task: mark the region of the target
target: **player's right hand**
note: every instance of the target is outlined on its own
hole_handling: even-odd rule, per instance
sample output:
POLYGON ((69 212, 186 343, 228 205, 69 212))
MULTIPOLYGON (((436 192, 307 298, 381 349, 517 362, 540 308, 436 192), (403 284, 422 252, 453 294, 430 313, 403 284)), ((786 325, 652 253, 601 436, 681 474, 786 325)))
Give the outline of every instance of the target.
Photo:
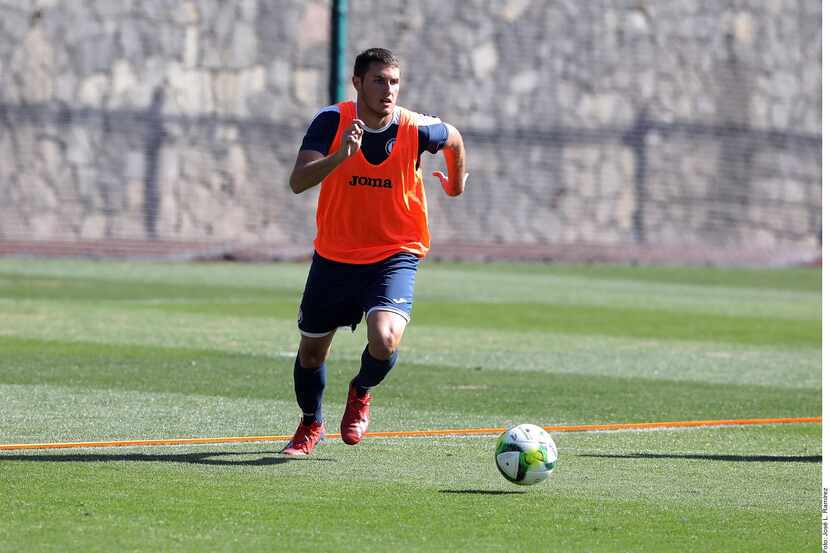
POLYGON ((355 118, 350 126, 345 131, 341 139, 340 151, 344 159, 352 156, 360 149, 365 125, 360 119, 355 118))

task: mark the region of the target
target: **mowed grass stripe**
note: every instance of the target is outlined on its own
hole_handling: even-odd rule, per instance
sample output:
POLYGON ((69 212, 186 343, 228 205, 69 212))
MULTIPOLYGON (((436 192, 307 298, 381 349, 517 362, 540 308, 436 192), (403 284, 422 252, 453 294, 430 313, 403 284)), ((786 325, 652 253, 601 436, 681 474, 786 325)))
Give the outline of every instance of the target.
MULTIPOLYGON (((421 325, 416 321, 407 330, 402 346, 402 361, 456 367, 546 371, 553 373, 571 373, 746 384, 779 385, 790 387, 817 387, 820 383, 820 348, 781 348, 712 342, 640 339, 591 335, 574 335, 522 330, 518 328, 489 332, 478 329, 421 325)), ((299 339, 294 319, 266 319, 182 313, 150 309, 130 310, 103 303, 92 304, 22 301, 17 304, 0 302, 0 312, 7 324, 0 326, 0 335, 47 340, 60 336, 64 341, 174 347, 187 343, 189 348, 276 356, 293 359, 299 339)), ((335 340, 333 358, 349 362, 358 361, 365 345, 365 325, 355 333, 339 332, 335 340)))
MULTIPOLYGON (((821 292, 821 268, 760 268, 677 266, 642 266, 603 264, 584 265, 551 263, 487 263, 443 262, 428 258, 421 265, 419 276, 427 274, 434 275, 440 280, 481 282, 500 279, 500 275, 559 278, 586 281, 586 286, 591 287, 591 281, 612 281, 708 287, 752 288, 770 291, 821 292)), ((0 259, 0 274, 23 275, 30 277, 93 279, 109 279, 124 282, 137 282, 151 285, 159 282, 176 283, 188 286, 226 286, 230 281, 240 286, 259 288, 292 287, 303 286, 308 268, 308 262, 259 264, 139 262, 102 260, 92 262, 81 260, 19 259, 9 257, 0 259)))
POLYGON ((818 319, 820 315, 818 291, 757 288, 748 283, 743 287, 675 282, 654 282, 620 279, 588 279, 575 276, 561 276, 552 271, 547 273, 489 273, 478 271, 465 272, 448 270, 432 271, 425 269, 419 273, 416 288, 417 301, 461 301, 487 303, 520 303, 530 301, 541 304, 612 306, 619 308, 645 308, 659 310, 674 310, 682 312, 745 316, 763 316, 779 318, 818 319))
MULTIPOLYGON (((470 273, 460 281, 455 271, 423 269, 419 276, 415 302, 454 303, 461 297, 467 297, 467 303, 506 304, 522 303, 529 295, 534 297, 534 304, 545 305, 595 306, 614 305, 618 308, 643 308, 680 312, 813 320, 820 317, 817 295, 807 291, 794 291, 695 285, 661 284, 624 280, 592 280, 590 288, 575 277, 560 277, 555 274, 502 274, 470 273), (459 295, 457 288, 463 284, 465 294, 459 295)), ((41 300, 147 302, 234 302, 253 303, 265 299, 297 305, 304 281, 298 281, 292 269, 282 276, 277 271, 272 282, 260 279, 257 286, 231 279, 224 283, 185 283, 173 278, 146 282, 136 279, 121 280, 99 276, 89 278, 33 275, 12 272, 0 273, 0 298, 41 300)))
MULTIPOLYGON (((523 418, 568 423, 794 416, 813 416, 820 412, 820 392, 814 388, 781 388, 770 386, 732 385, 571 374, 553 374, 536 371, 491 370, 402 362, 377 391, 377 405, 387 404, 419 410, 500 417, 521 422, 523 418)), ((7 352, 0 373, 0 382, 7 384, 50 384, 102 389, 168 392, 246 398, 270 398, 290 402, 294 398, 291 360, 264 356, 178 348, 113 345, 0 337, 0 345, 7 352)), ((332 359, 329 365, 329 399, 340 404, 342 393, 358 366, 332 359)), ((378 429, 406 429, 407 425, 378 429)), ((388 424, 382 418, 374 424, 388 424)))
MULTIPOLYGON (((774 385, 789 387, 817 387, 820 383, 820 348, 781 348, 713 342, 641 339, 592 335, 577 335, 524 330, 517 328, 488 332, 480 329, 423 325, 416 322, 408 327, 402 346, 401 361, 455 367, 521 370, 677 380, 691 380, 714 383, 774 385)), ((0 326, 0 335, 49 340, 58 337, 65 341, 112 344, 175 347, 185 344, 191 349, 267 355, 293 359, 296 353, 298 334, 295 319, 267 319, 182 313, 150 309, 133 310, 105 303, 54 303, 26 300, 14 304, 0 301, 0 312, 8 324, 0 326)), ((338 332, 334 345, 333 357, 342 362, 358 362, 365 346, 365 325, 356 332, 338 332)))
POLYGON ((821 342, 821 327, 819 321, 785 320, 768 317, 744 317, 659 310, 578 305, 541 305, 530 303, 488 304, 456 303, 419 304, 415 313, 420 323, 493 329, 516 328, 571 334, 739 343, 739 344, 819 347, 821 342))
MULTIPOLYGON (((523 328, 536 332, 692 341, 703 341, 755 345, 795 347, 821 347, 821 320, 810 320, 753 316, 736 316, 666 310, 606 307, 602 306, 524 303, 481 303, 418 301, 413 312, 414 324, 464 328, 476 328, 493 330, 523 328)), ((229 290, 217 290, 204 296, 207 301, 194 303, 177 296, 174 302, 153 290, 145 290, 143 295, 120 295, 121 299, 153 299, 153 304, 133 306, 139 308, 215 316, 295 319, 298 307, 297 298, 292 296, 276 302, 272 293, 263 293, 262 299, 228 296, 229 290)), ((114 288, 109 291, 110 299, 122 292, 114 288)), ((102 300, 107 298, 107 287, 102 287, 102 300)))
POLYGON ((535 263, 477 263, 457 262, 451 263, 433 262, 426 265, 442 271, 467 273, 471 276, 478 274, 488 278, 497 278, 499 274, 550 275, 592 280, 610 280, 673 285, 681 284, 722 287, 817 292, 821 292, 821 268, 742 268, 686 266, 640 266, 609 264, 582 265, 535 263))
MULTIPOLYGON (((541 426, 545 430, 551 432, 613 432, 706 428, 724 428, 736 426, 758 426, 821 423, 821 417, 802 417, 800 418, 778 418, 656 422, 541 426)), ((132 447, 243 443, 283 441, 291 439, 293 434, 263 436, 225 436, 194 438, 152 438, 110 441, 33 443, 9 444, 0 443, 0 450, 4 451, 88 448, 132 447)), ((391 431, 366 431, 363 439, 380 438, 413 438, 485 435, 497 435, 505 431, 505 427, 494 427, 490 428, 453 428, 391 431)), ((336 439, 341 437, 341 433, 327 433, 323 436, 327 439, 336 439)))
POLYGON ((298 291, 282 292, 278 289, 262 287, 257 288, 227 285, 205 284, 189 284, 173 282, 155 282, 149 283, 138 280, 119 280, 104 278, 89 278, 54 276, 35 276, 8 272, 0 274, 0 297, 12 298, 20 300, 32 299, 45 300, 64 300, 76 302, 89 301, 115 301, 172 300, 176 301, 197 300, 207 300, 222 301, 231 298, 251 299, 259 297, 291 297, 296 302, 298 291))
MULTIPOLYGON (((452 327, 493 329, 526 328, 530 330, 573 334, 722 342, 759 345, 808 346, 818 347, 820 343, 820 320, 724 315, 676 310, 608 306, 537 303, 495 303, 418 300, 413 315, 418 324, 452 327)), ((148 308, 207 315, 290 319, 296 317, 298 300, 296 291, 208 286, 189 286, 178 284, 143 284, 139 282, 118 282, 101 279, 90 280, 33 278, 7 274, 0 282, 0 295, 22 299, 122 300, 155 300, 148 308)))
MULTIPOLYGON (((559 305, 528 303, 482 303, 417 301, 413 313, 413 324, 493 330, 523 328, 533 331, 580 335, 719 342, 752 345, 767 345, 791 347, 819 347, 821 343, 821 325, 819 320, 797 320, 766 317, 734 316, 663 310, 606 307, 587 305, 559 305)), ((182 303, 153 305, 154 309, 219 316, 288 318, 296 315, 297 306, 295 301, 231 301, 211 303, 182 303)))
MULTIPOLYGON (((784 551, 796 540, 812 551, 818 548, 819 537, 805 512, 777 512, 766 510, 629 499, 566 496, 483 485, 469 486, 422 487, 412 483, 384 482, 379 473, 374 481, 307 476, 279 477, 292 472, 269 455, 215 453, 206 455, 184 453, 166 456, 134 455, 108 462, 103 454, 66 462, 32 459, 23 479, 19 461, 2 462, 6 474, 27 482, 27 494, 47 495, 51 501, 39 508, 12 509, 5 521, 12 534, 6 543, 21 550, 44 550, 59 542, 69 550, 106 551, 100 544, 116 544, 119 550, 207 551, 228 543, 242 551, 274 551, 276 541, 292 543, 292 551, 501 551, 513 544, 554 544, 557 551, 585 551, 586 545, 602 543, 604 551, 683 551, 693 541, 700 550, 733 552, 784 551), (516 529, 528 527, 528 513, 532 513, 532 537, 516 538, 516 529), (115 536, 104 536, 107 519, 119 523, 115 536), (309 515, 324 523, 322 529, 307 522, 309 515), (269 483, 262 476, 250 478, 255 469, 272 477, 269 483), (23 542, 22 535, 34 525, 39 529, 23 542), (251 470, 230 472, 236 463, 251 470), (141 484, 141 501, 131 487, 141 484), (55 477, 64 484, 54 487, 55 477)), ((323 460, 293 461, 335 474, 342 473, 323 460)), ((473 472, 482 467, 452 457, 473 472)), ((19 483, 7 488, 10 495, 21 495, 19 483)), ((608 469, 594 476, 608 477, 608 469)), ((378 463, 396 463, 388 457, 378 463)))

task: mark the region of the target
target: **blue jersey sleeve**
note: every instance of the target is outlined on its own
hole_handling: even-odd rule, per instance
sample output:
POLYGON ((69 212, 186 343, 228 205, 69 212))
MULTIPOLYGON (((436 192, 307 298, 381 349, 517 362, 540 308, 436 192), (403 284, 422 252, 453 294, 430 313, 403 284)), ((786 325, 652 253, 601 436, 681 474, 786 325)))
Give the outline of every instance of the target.
POLYGON ((428 124, 418 125, 419 141, 419 154, 428 151, 435 155, 439 150, 443 148, 448 138, 448 130, 446 125, 437 118, 424 118, 429 121, 422 121, 428 124))
POLYGON ((419 155, 426 151, 434 154, 444 147, 448 138, 448 127, 437 117, 418 113, 416 116, 416 123, 418 127, 419 139, 419 155))
POLYGON ((334 139, 339 125, 340 117, 339 111, 335 108, 330 107, 323 110, 313 119, 303 139, 300 150, 312 150, 317 151, 324 155, 328 155, 329 150, 334 139))

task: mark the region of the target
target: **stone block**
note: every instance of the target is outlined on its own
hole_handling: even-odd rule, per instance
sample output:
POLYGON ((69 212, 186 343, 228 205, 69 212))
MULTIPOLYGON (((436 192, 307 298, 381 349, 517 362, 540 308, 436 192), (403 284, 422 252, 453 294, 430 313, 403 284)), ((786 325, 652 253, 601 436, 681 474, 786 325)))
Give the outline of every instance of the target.
POLYGON ((241 112, 241 99, 239 93, 239 76, 238 72, 232 71, 222 71, 212 73, 212 91, 215 102, 215 106, 217 111, 224 114, 236 114, 241 112))
POLYGON ((131 21, 126 21, 119 30, 118 37, 118 44, 123 55, 132 63, 139 63, 147 56, 141 34, 136 24, 131 21))
POLYGON ((540 80, 540 76, 538 71, 528 69, 530 70, 525 70, 513 76, 510 81, 510 89, 513 94, 527 94, 535 90, 539 86, 540 80))
POLYGON ((171 191, 178 180, 182 172, 181 167, 182 160, 180 158, 179 152, 174 148, 170 147, 166 147, 161 149, 158 162, 158 169, 159 189, 167 192, 171 191))
POLYGON ((107 237, 107 219, 103 214, 94 213, 86 216, 81 223, 78 235, 78 238, 88 240, 102 239, 107 237))
POLYGON ((28 220, 26 239, 33 240, 46 240, 53 239, 57 236, 61 236, 64 239, 70 239, 75 236, 63 234, 59 231, 60 227, 59 218, 57 214, 52 212, 35 212, 28 220))
POLYGON ((261 66, 257 66, 240 71, 214 72, 212 89, 216 100, 216 109, 222 113, 230 115, 244 116, 249 114, 248 105, 249 98, 263 92, 265 88, 265 69, 261 66))
POLYGON ((166 76, 168 87, 168 95, 164 105, 164 113, 194 114, 209 113, 214 110, 214 102, 211 84, 211 76, 208 71, 195 69, 187 69, 177 62, 167 63, 166 76))
POLYGON ((125 152, 124 156, 124 162, 123 177, 128 180, 141 180, 144 178, 146 167, 146 155, 144 151, 133 150, 125 152))
POLYGON ((44 102, 51 99, 54 91, 54 52, 48 37, 42 29, 35 27, 26 34, 21 47, 13 55, 9 69, 16 76, 20 97, 27 102, 44 102))
POLYGON ((76 165, 86 165, 92 163, 96 156, 96 148, 91 135, 91 131, 82 127, 72 126, 67 134, 67 150, 66 157, 69 162, 76 165))
POLYGON ((231 38, 230 49, 227 57, 225 61, 228 66, 232 68, 242 68, 253 65, 257 63, 258 39, 255 29, 250 23, 242 21, 238 21, 234 24, 231 38))
POLYGON ((474 48, 472 52, 472 64, 474 76, 480 80, 484 80, 490 77, 496 69, 499 63, 499 55, 498 50, 493 42, 487 42, 474 48))
POLYGON ((31 29, 31 11, 29 7, 17 10, 11 9, 4 9, 0 23, 0 43, 4 45, 3 52, 8 55, 8 47, 12 47, 17 48, 23 41, 26 35, 31 29))
POLYGON ((145 188, 143 177, 141 180, 137 179, 133 179, 127 180, 125 193, 126 209, 132 213, 143 213, 144 208, 145 188))
POLYGON ((314 69, 296 69, 293 75, 293 96, 296 101, 303 105, 319 105, 319 101, 322 84, 322 77, 319 70, 314 69))
POLYGON ((187 26, 185 33, 185 38, 184 49, 182 53, 182 62, 185 68, 193 69, 198 64, 199 58, 199 46, 200 32, 198 26, 187 26))
MULTIPOLYGON (((133 239, 140 239, 146 237, 144 214, 140 211, 133 211, 133 212, 121 214, 115 217, 110 217, 107 221, 107 238, 133 239)), ((163 235, 159 237, 165 238, 163 235)))
POLYGON ((178 25, 188 26, 198 24, 200 20, 200 16, 199 9, 194 1, 190 0, 186 0, 181 2, 180 2, 173 8, 169 17, 172 21, 178 25))
MULTIPOLYGON (((61 72, 55 77, 54 99, 69 104, 74 104, 77 100, 78 79, 76 74, 72 72, 61 72)), ((0 73, 2 73, 2 67, 0 64, 0 73)))
POLYGON ((73 59, 78 71, 79 75, 88 75, 96 73, 104 73, 109 72, 118 52, 117 47, 116 34, 100 33, 82 38, 74 45, 74 54, 73 59))
POLYGON ((111 88, 110 92, 112 99, 110 105, 114 107, 131 106, 142 105, 138 102, 143 99, 135 94, 136 88, 140 85, 137 77, 129 61, 123 58, 115 61, 111 69, 111 88))
MULTIPOLYGON (((179 194, 175 189, 161 196, 159 205, 159 209, 157 219, 157 231, 160 236, 166 238, 179 238, 184 214, 180 207, 179 194)), ((143 191, 142 190, 141 201, 142 208, 144 204, 143 191)))
POLYGON ((64 144, 53 139, 47 138, 43 138, 38 141, 39 154, 35 166, 38 173, 46 182, 53 191, 59 190, 63 187, 67 186, 73 179, 71 167, 66 161, 65 150, 64 144))
POLYGON ((240 72, 240 86, 243 97, 247 97, 264 91, 266 87, 266 71, 264 66, 260 65, 255 65, 255 66, 245 69, 240 72))
POLYGON ((515 21, 524 16, 532 3, 532 0, 508 0, 503 2, 500 10, 499 15, 505 22, 510 23, 515 21))
POLYGON ((267 86, 277 93, 283 93, 289 90, 291 79, 291 69, 289 60, 282 58, 275 58, 269 63, 266 73, 266 82, 267 86))
POLYGON ((30 167, 23 173, 19 175, 18 181, 22 186, 22 193, 20 198, 32 212, 53 212, 58 205, 58 200, 53 188, 48 181, 43 175, 39 173, 35 167, 30 167))
POLYGON ((235 182, 240 183, 244 183, 248 177, 248 165, 245 150, 240 144, 234 144, 228 149, 225 165, 226 172, 231 175, 235 182))
POLYGON ((103 107, 111 93, 111 79, 106 73, 96 73, 87 77, 82 80, 79 87, 78 98, 81 103, 87 106, 94 107, 103 107))
POLYGON ((633 218, 636 207, 635 190, 631 187, 627 187, 622 189, 614 199, 614 222, 621 232, 629 233, 633 227, 633 218))
POLYGON ((90 2, 90 5, 101 19, 121 19, 129 17, 132 14, 136 3, 132 0, 108 0, 104 1, 90 2))
POLYGON ((180 178, 190 181, 201 182, 206 182, 209 177, 209 172, 205 169, 209 159, 208 155, 203 151, 193 147, 181 146, 174 151, 180 167, 180 178))
POLYGON ((297 32, 297 46, 302 49, 322 47, 328 44, 330 37, 330 8, 324 3, 316 1, 310 1, 305 5, 298 28, 301 32, 297 32))

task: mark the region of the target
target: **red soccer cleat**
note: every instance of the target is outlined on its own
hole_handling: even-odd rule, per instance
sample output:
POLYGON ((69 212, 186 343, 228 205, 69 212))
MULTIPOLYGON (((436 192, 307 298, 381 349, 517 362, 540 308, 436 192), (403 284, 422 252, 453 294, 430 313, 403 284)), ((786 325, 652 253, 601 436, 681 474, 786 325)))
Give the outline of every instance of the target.
POLYGON ((311 454, 315 447, 323 437, 325 430, 323 422, 315 422, 310 425, 303 425, 302 420, 289 444, 280 452, 284 455, 293 456, 305 456, 311 454))
POLYGON ((350 385, 345 411, 341 423, 341 437, 344 442, 349 445, 354 445, 360 442, 368 427, 370 410, 371 394, 367 394, 362 397, 358 396, 356 389, 350 385))

